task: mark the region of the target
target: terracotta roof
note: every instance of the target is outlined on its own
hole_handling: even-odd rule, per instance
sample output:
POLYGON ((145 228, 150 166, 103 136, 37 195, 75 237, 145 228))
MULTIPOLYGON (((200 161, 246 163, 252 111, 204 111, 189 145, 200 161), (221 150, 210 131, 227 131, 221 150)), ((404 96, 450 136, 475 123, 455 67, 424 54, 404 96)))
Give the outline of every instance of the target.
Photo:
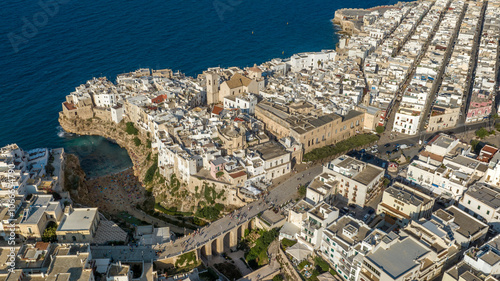
POLYGON ((423 150, 420 154, 425 157, 429 157, 434 160, 441 162, 443 161, 444 157, 430 152, 423 150))
POLYGON ((230 89, 232 89, 244 86, 248 86, 252 81, 251 79, 244 76, 239 73, 237 73, 233 75, 230 80, 225 81, 230 89))
POLYGON ((244 122, 244 120, 237 117, 233 120, 236 121, 244 122))
POLYGON ((213 107, 212 114, 214 114, 219 115, 222 111, 224 108, 220 106, 217 106, 217 105, 213 107))
POLYGON ((63 104, 68 110, 72 110, 76 109, 76 108, 73 103, 63 102, 63 104))
POLYGON ((150 100, 154 103, 160 103, 167 99, 167 95, 160 95, 155 98, 154 98, 150 100))
POLYGON ((485 151, 486 152, 490 152, 488 153, 495 154, 498 150, 498 149, 494 147, 489 145, 485 145, 481 150, 481 152, 485 151))
POLYGON ((42 251, 47 250, 50 244, 51 243, 43 242, 38 242, 35 244, 35 248, 37 248, 37 249, 42 251))
POLYGON ((246 175, 246 172, 244 171, 240 171, 235 173, 229 174, 232 178, 236 178, 246 175))

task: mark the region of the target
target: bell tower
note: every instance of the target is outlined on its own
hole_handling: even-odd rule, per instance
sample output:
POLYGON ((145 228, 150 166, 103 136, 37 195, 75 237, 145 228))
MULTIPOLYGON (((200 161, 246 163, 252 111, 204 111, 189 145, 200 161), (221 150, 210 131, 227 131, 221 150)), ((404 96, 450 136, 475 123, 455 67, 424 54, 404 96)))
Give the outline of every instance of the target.
POLYGON ((209 105, 214 104, 219 102, 219 76, 217 73, 213 72, 207 72, 205 76, 206 76, 206 83, 207 101, 207 105, 209 105))

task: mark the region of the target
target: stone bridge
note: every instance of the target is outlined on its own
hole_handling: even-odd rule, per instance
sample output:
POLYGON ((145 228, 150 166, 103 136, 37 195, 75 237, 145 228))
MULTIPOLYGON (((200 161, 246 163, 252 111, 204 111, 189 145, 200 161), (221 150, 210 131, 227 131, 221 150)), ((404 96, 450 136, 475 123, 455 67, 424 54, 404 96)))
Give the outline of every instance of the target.
POLYGON ((209 260, 214 254, 219 255, 225 252, 234 251, 236 250, 238 244, 242 239, 246 230, 250 230, 255 227, 253 218, 250 220, 232 228, 222 233, 218 236, 213 239, 211 239, 197 249, 197 257, 204 257, 209 260))
POLYGON ((154 246, 153 247, 157 254, 157 261, 167 263, 175 263, 175 261, 180 255, 194 251, 198 259, 209 260, 212 256, 220 254, 236 248, 239 242, 247 229, 252 230, 255 226, 254 218, 260 213, 272 207, 272 203, 279 205, 294 199, 298 185, 305 184, 322 172, 322 166, 318 165, 298 173, 289 175, 286 180, 271 190, 265 201, 262 199, 252 202, 236 211, 230 216, 226 216, 200 229, 196 232, 178 239, 172 242, 154 246))

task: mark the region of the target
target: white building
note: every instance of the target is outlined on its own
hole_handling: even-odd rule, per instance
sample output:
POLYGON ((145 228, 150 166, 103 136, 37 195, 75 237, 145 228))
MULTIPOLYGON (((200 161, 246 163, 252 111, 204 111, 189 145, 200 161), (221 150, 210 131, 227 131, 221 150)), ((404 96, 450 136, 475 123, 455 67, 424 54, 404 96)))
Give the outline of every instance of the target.
POLYGON ((255 107, 257 104, 257 99, 255 95, 251 94, 243 94, 241 95, 224 97, 224 108, 229 108, 233 109, 236 108, 240 109, 242 113, 254 114, 255 112, 255 107))
POLYGON ((338 194, 344 197, 349 203, 353 203, 360 206, 364 206, 370 192, 374 191, 384 176, 385 170, 379 167, 360 161, 348 156, 344 155, 329 162, 323 169, 324 173, 332 174, 339 183, 337 188, 338 194))

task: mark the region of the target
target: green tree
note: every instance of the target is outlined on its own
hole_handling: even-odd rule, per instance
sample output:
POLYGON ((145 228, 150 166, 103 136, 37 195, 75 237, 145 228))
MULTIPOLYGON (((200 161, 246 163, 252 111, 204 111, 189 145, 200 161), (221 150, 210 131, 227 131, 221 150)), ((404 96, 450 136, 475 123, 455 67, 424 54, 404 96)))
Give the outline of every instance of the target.
POLYGON ((473 151, 477 151, 478 149, 477 150, 479 143, 480 145, 480 141, 478 140, 476 140, 472 139, 470 145, 471 143, 471 147, 473 151))
POLYGON ((299 188, 298 192, 300 197, 304 197, 306 196, 307 188, 305 185, 301 185, 299 188))
POLYGON ((328 263, 320 257, 318 256, 317 255, 314 259, 314 262, 317 267, 321 268, 322 273, 323 272, 327 272, 329 269, 330 268, 328 263))
POLYGON ((381 134, 385 131, 385 127, 383 126, 377 126, 376 128, 376 132, 379 134, 381 134))
MULTIPOLYGON (((279 232, 277 228, 275 228, 268 231, 263 230, 260 232, 260 236, 256 241, 254 247, 250 249, 250 251, 246 254, 245 259, 250 263, 254 263, 254 265, 257 260, 257 259, 261 260, 263 256, 267 256, 265 254, 270 244, 279 234, 279 232)), ((257 264, 261 265, 263 264, 258 262, 257 264)))
POLYGON ((322 159, 333 155, 337 155, 348 151, 374 142, 379 139, 378 135, 370 134, 359 134, 361 135, 356 135, 348 139, 342 141, 332 146, 326 146, 319 148, 314 149, 304 155, 303 159, 305 162, 310 161, 314 161, 322 159))
POLYGON ((207 219, 211 221, 217 220, 220 214, 220 209, 216 207, 210 206, 206 206, 196 212, 196 216, 207 219))
POLYGON ((42 235, 42 241, 45 242, 56 242, 57 240, 56 231, 58 226, 57 225, 55 222, 52 221, 48 223, 48 224, 42 235))
POLYGON ((490 134, 485 128, 481 128, 479 129, 475 132, 476 136, 482 139, 483 138, 484 138, 490 134))

